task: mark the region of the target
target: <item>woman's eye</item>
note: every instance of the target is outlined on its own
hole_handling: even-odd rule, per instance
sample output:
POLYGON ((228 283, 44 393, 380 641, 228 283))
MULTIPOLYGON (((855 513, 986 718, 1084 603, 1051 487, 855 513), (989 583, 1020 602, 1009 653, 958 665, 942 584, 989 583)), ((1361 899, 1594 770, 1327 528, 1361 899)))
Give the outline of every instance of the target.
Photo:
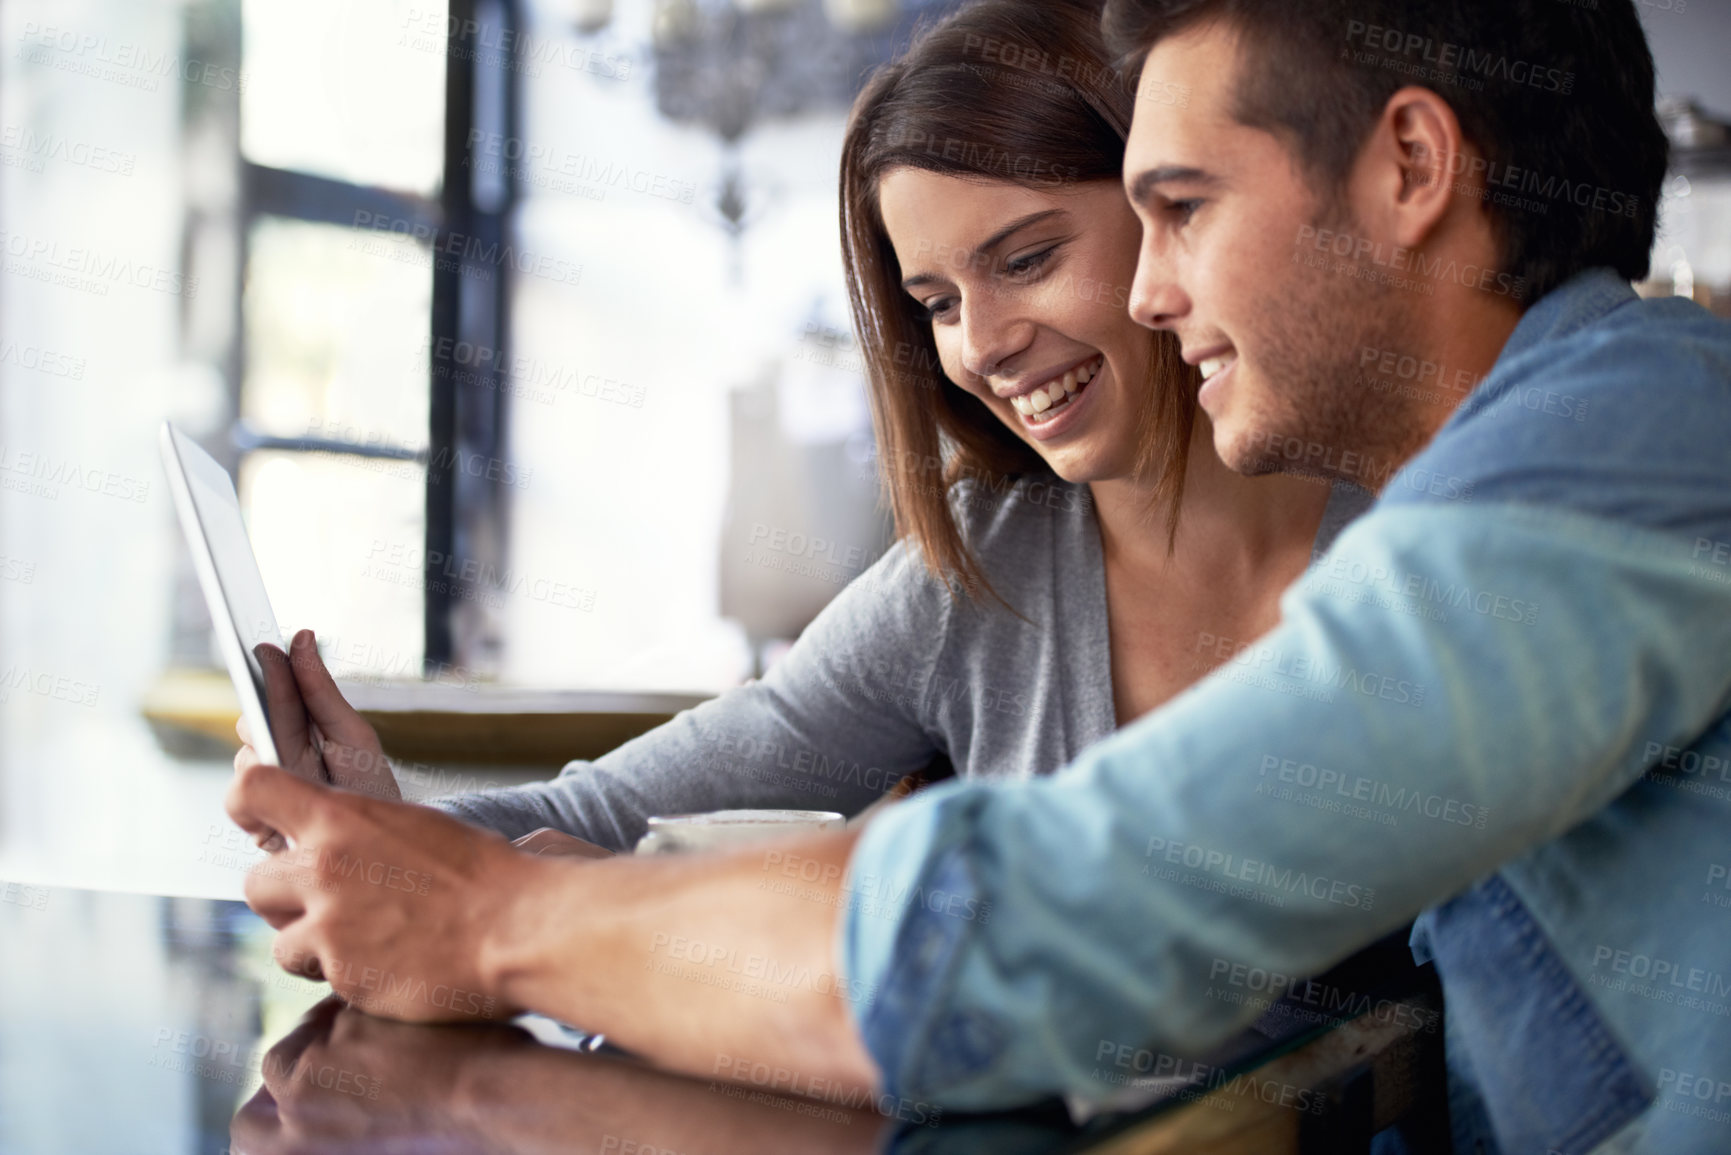
POLYGON ((927 319, 931 321, 938 320, 955 306, 956 299, 952 297, 942 297, 925 303, 922 307, 927 319))
POLYGON ((1016 258, 1006 263, 1005 270, 1008 275, 1015 277, 1028 276, 1038 271, 1050 258, 1055 251, 1056 246, 1035 253, 1016 258))

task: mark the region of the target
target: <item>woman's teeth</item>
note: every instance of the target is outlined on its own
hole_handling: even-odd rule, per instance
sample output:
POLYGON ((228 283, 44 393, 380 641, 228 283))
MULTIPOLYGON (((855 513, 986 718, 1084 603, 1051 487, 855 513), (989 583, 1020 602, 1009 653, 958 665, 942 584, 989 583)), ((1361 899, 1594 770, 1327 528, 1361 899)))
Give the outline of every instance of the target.
POLYGON ((1028 393, 1011 399, 1011 403, 1018 413, 1026 417, 1036 417, 1067 406, 1072 396, 1091 381, 1103 369, 1103 358, 1097 358, 1092 362, 1066 373, 1062 377, 1028 393))

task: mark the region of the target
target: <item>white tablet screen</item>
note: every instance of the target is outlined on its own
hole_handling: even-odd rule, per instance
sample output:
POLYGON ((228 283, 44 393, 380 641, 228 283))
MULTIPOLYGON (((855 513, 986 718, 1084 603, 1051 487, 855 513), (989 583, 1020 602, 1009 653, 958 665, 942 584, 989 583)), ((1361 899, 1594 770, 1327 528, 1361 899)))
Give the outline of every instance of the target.
POLYGON ((267 641, 280 646, 284 643, 248 538, 233 482, 217 462, 167 422, 161 435, 164 461, 222 651, 261 758, 275 764, 278 760, 268 727, 262 669, 253 651, 257 644, 267 641))

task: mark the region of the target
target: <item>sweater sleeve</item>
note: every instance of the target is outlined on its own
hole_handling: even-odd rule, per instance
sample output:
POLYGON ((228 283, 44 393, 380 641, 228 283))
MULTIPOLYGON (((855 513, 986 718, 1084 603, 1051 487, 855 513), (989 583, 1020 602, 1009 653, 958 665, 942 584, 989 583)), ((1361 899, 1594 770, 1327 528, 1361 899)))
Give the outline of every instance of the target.
POLYGON ((642 836, 651 815, 747 808, 815 809, 855 814, 942 751, 925 704, 950 614, 949 594, 905 545, 899 543, 832 601, 766 677, 688 711, 592 762, 574 761, 550 781, 435 799, 432 806, 511 838, 548 826, 613 849, 629 849, 642 836))

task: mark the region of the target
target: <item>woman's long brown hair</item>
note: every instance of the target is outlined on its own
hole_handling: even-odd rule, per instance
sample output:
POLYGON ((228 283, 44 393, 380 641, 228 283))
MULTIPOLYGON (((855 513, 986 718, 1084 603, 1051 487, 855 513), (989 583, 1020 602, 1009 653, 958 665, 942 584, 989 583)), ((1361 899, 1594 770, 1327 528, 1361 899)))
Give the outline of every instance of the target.
MULTIPOLYGON (((1135 93, 1106 59, 1098 0, 979 0, 929 28, 900 58, 875 72, 854 105, 844 141, 841 169, 842 242, 853 318, 865 357, 881 467, 899 538, 914 540, 930 570, 955 591, 998 597, 961 536, 949 498, 956 481, 971 476, 996 492, 1023 475, 1051 473, 1040 457, 980 401, 945 378, 927 316, 901 288, 902 274, 878 209, 878 183, 890 170, 905 168, 1047 188, 1091 181, 1119 181, 1135 93)), ((1156 479, 1152 509, 1167 508, 1169 537, 1175 530, 1200 382, 1169 333, 1150 334, 1150 401, 1140 420, 1138 473, 1156 479)), ((1107 286, 1119 308, 1127 304, 1127 286, 1107 286)))

